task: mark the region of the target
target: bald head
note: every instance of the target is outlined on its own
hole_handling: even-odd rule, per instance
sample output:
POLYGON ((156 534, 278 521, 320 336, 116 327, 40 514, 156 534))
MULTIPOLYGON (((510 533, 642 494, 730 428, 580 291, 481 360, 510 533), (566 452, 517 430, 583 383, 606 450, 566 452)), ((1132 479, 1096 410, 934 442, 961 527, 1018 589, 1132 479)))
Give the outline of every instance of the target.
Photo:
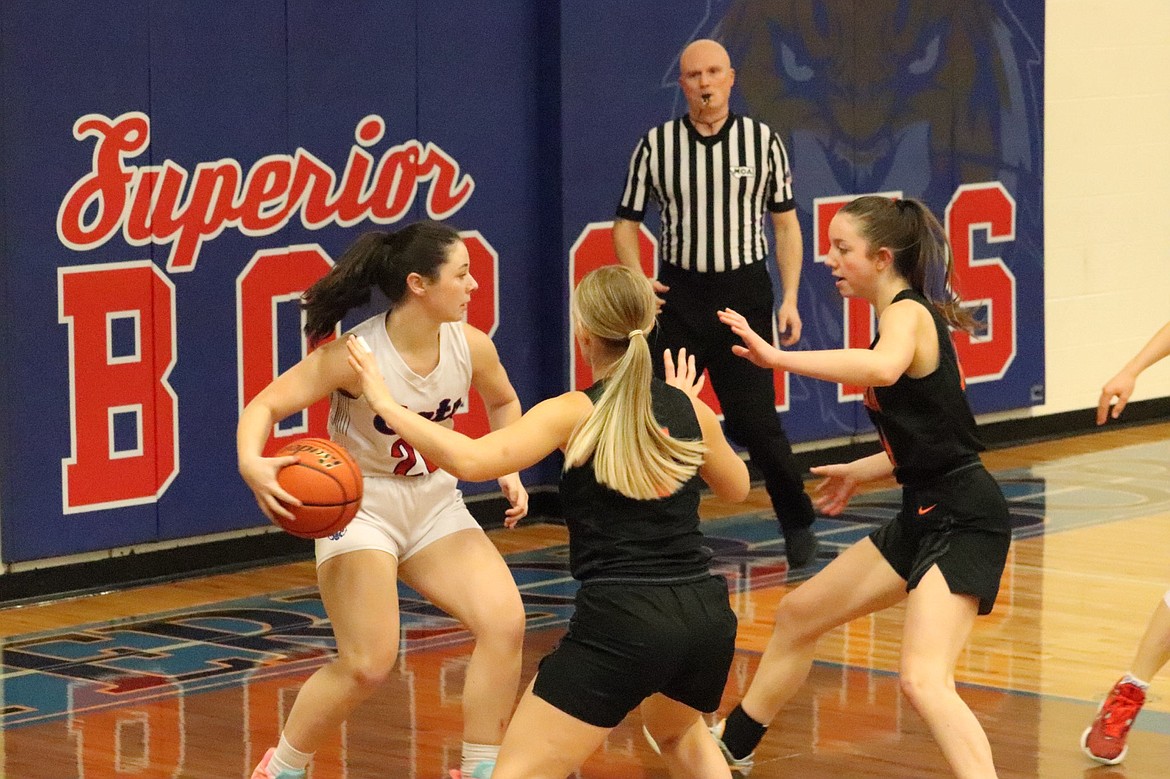
POLYGON ((680 57, 680 70, 685 71, 688 67, 688 63, 691 67, 697 62, 719 61, 726 69, 731 69, 730 58, 725 48, 719 42, 709 39, 700 39, 694 41, 685 47, 680 57))
POLYGON ((701 39, 688 44, 680 56, 680 83, 687 101, 692 121, 699 122, 727 116, 730 90, 734 82, 734 73, 727 50, 715 40, 701 39))

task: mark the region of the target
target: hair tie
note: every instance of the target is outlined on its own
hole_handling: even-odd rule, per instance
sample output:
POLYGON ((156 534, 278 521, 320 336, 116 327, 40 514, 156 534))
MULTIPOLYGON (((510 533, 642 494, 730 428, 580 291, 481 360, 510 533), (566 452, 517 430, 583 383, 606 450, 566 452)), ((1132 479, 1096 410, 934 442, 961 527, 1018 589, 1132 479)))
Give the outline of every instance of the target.
POLYGON ((643 331, 640 329, 634 329, 629 332, 627 336, 627 340, 631 340, 636 336, 643 335, 643 331))

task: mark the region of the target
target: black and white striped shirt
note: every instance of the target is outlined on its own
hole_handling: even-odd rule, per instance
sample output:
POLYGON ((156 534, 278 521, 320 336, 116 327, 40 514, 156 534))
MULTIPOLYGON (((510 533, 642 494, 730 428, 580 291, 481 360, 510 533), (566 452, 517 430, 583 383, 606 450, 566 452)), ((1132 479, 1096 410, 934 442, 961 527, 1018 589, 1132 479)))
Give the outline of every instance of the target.
POLYGON ((730 270, 767 258, 768 248, 763 225, 763 212, 784 212, 795 207, 788 154, 781 140, 768 126, 751 118, 731 114, 716 136, 702 137, 685 116, 652 129, 640 141, 631 158, 625 189, 616 215, 621 218, 641 222, 646 210, 648 197, 658 203, 661 215, 660 257, 663 261, 690 271, 711 272, 730 270))

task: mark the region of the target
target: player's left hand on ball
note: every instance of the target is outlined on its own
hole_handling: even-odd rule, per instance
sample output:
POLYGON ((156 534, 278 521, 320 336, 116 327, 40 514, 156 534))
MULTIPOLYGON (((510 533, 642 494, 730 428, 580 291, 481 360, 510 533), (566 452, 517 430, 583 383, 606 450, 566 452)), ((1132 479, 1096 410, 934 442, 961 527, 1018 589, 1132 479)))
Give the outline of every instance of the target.
POLYGON ((275 515, 290 520, 294 517, 283 504, 299 506, 302 502, 280 485, 277 475, 282 468, 297 462, 297 458, 291 455, 275 457, 256 457, 240 461, 239 472, 247 485, 251 490, 260 509, 270 521, 276 524, 275 515))

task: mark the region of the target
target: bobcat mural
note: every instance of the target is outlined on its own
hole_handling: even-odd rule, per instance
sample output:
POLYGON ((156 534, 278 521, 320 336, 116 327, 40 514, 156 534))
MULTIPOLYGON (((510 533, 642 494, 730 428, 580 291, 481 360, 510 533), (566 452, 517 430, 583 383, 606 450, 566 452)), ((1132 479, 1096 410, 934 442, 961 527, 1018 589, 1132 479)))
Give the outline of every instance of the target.
POLYGON ((1039 183, 1040 108, 1042 95, 1035 93, 1042 65, 1038 51, 1006 6, 981 0, 857 0, 740 0, 732 3, 713 34, 725 43, 737 68, 737 85, 752 114, 789 137, 802 211, 810 211, 814 195, 898 191, 941 207, 960 183, 1000 179, 1011 191, 1039 183))

